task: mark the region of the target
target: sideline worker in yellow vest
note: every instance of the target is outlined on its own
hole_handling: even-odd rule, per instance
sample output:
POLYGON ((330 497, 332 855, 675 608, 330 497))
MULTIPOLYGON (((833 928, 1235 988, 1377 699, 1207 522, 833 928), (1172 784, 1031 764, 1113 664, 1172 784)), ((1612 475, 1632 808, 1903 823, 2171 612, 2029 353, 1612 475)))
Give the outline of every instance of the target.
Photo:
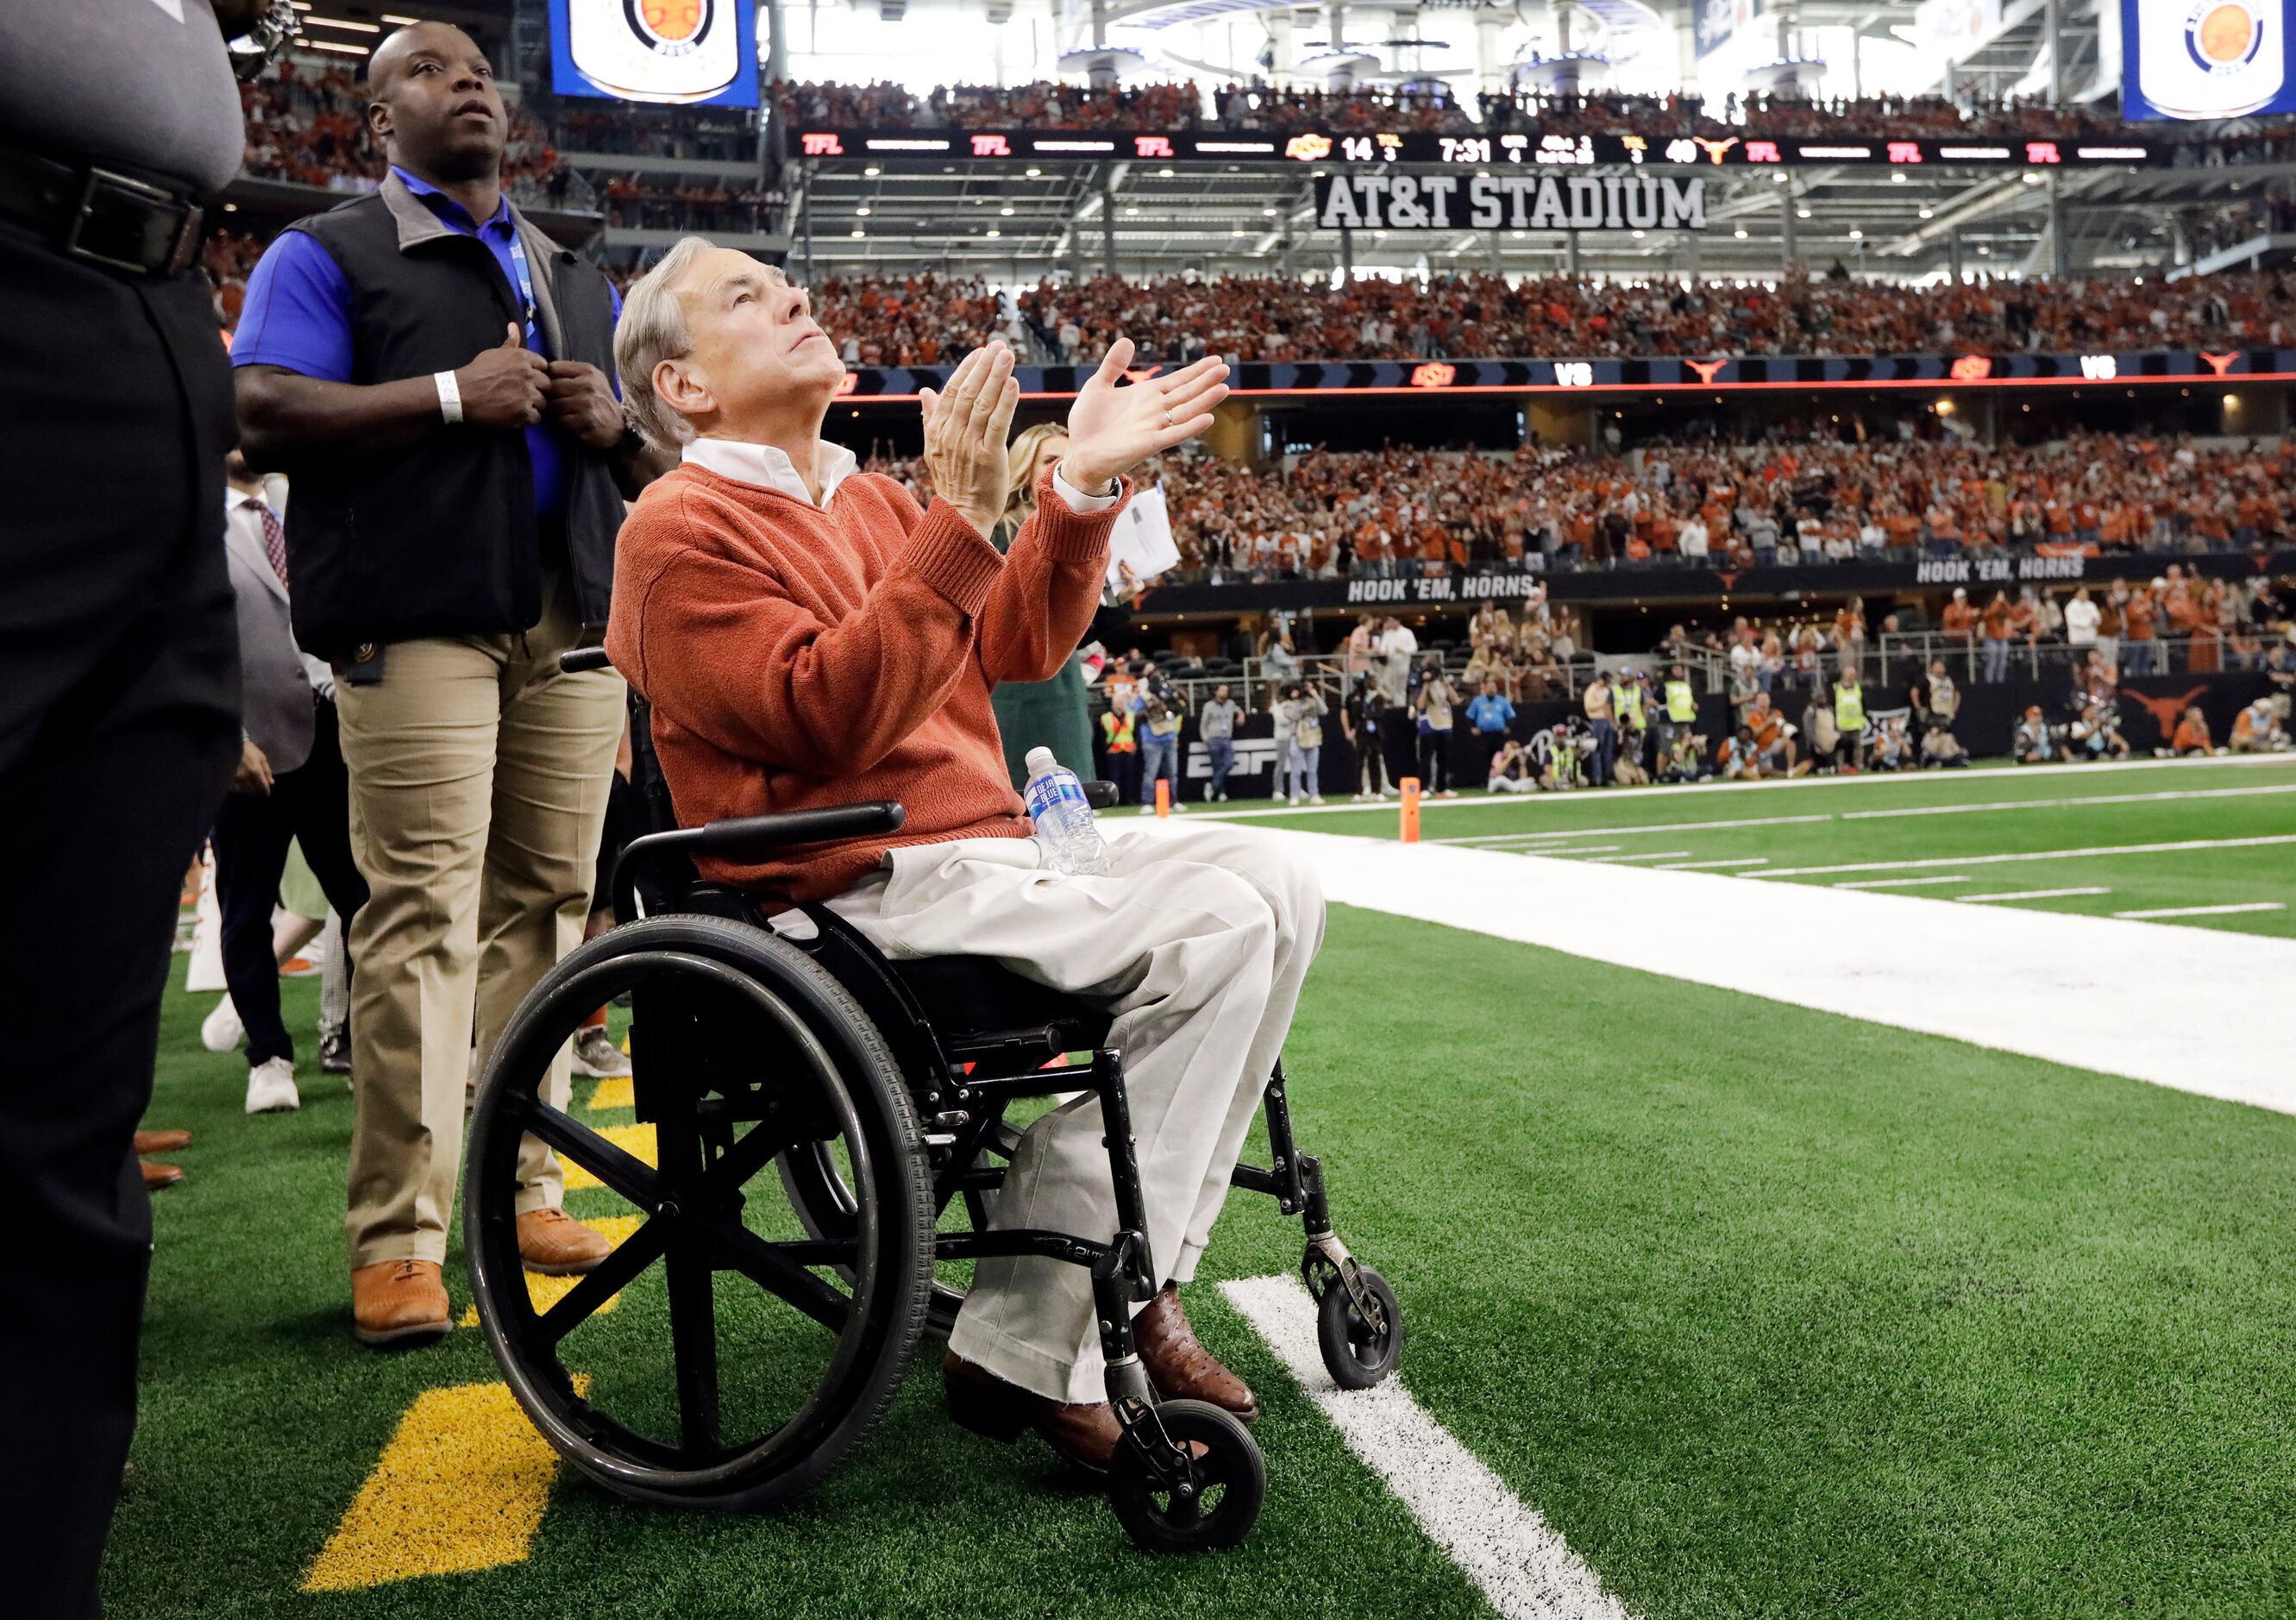
POLYGON ((1833 712, 1838 733, 1837 757, 1844 769, 1862 770, 1865 765, 1864 712, 1862 687, 1856 669, 1844 667, 1836 682, 1833 696, 1833 712))
POLYGON ((1118 705, 1101 713, 1098 722, 1102 734, 1103 777, 1117 785, 1119 803, 1130 803, 1136 796, 1140 778, 1135 711, 1129 707, 1128 697, 1119 697, 1118 705))

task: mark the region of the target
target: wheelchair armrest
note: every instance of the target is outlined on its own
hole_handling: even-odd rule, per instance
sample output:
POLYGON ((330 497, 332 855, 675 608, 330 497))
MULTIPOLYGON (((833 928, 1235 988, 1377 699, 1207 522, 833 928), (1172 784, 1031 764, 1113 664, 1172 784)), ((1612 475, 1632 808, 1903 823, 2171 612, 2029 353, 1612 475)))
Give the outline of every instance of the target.
POLYGON ((905 825, 906 810, 899 802, 882 801, 752 817, 715 820, 677 836, 690 836, 694 851, 734 857, 789 844, 808 843, 896 832, 905 825))
POLYGON ((697 827, 646 835, 627 844, 616 863, 611 882, 614 912, 619 921, 631 921, 636 915, 635 900, 638 876, 647 867, 665 859, 706 853, 734 859, 752 858, 777 847, 898 832, 905 823, 905 807, 895 802, 869 802, 856 804, 716 820, 697 827))
POLYGON ((562 654, 559 662, 561 671, 567 674, 611 669, 611 662, 604 647, 601 646, 576 648, 562 654))
POLYGON ((1103 780, 1090 780, 1082 784, 1087 803, 1094 810, 1105 810, 1115 807, 1119 800, 1118 785, 1114 783, 1103 780))

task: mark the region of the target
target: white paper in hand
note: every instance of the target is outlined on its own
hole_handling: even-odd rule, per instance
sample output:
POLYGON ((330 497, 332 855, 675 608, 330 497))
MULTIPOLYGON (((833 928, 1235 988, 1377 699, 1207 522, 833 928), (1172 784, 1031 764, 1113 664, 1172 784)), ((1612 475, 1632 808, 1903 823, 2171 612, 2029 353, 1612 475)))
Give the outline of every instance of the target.
POLYGON ((1179 553, 1172 532, 1164 492, 1160 489, 1136 492, 1116 520, 1111 539, 1107 580, 1111 588, 1123 584, 1119 565, 1129 566, 1135 586, 1144 585, 1179 563, 1179 553))

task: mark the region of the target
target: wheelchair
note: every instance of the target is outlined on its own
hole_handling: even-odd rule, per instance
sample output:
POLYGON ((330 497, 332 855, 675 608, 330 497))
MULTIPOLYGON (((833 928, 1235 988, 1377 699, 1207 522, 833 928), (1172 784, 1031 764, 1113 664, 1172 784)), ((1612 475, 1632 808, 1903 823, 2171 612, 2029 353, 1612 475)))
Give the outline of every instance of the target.
MULTIPOLYGON (((756 1510, 794 1500, 852 1455, 888 1409, 927 1335, 945 1337, 964 1298, 952 1271, 985 1257, 1036 1256, 1088 1268, 1111 1404, 1123 1433, 1106 1484, 1120 1525, 1143 1550, 1177 1553, 1233 1547, 1250 1531, 1266 1493, 1265 1461, 1245 1426, 1210 1402, 1160 1399, 1133 1348, 1130 1309, 1157 1291, 1122 1071, 1105 1013, 976 957, 890 961, 834 911, 701 883, 691 862, 697 853, 751 859, 772 849, 898 831, 903 807, 884 802, 678 826, 653 755, 644 701, 631 695, 634 758, 652 831, 628 843, 611 875, 616 927, 566 956, 505 1024, 476 1090, 465 1157, 463 1229, 478 1318, 503 1376, 538 1431, 570 1464, 612 1493, 669 1508, 756 1510), (989 1213, 1021 1133, 1004 1116, 1014 1102, 1081 1090, 1101 1111, 1119 1229, 1095 1234, 991 1226, 989 1213), (627 1206, 604 1262, 578 1279, 529 1278, 517 1248, 517 1188, 529 1138, 554 1149, 571 1187, 603 1187, 627 1206), (636 1127, 594 1129, 547 1100, 545 1076, 586 1015, 627 996, 636 1127), (613 1315, 615 1304, 660 1262, 663 1312, 613 1315), (1089 1050, 1086 1066, 1045 1066, 1089 1050)), ((1320 1162, 1296 1150, 1281 1062, 1264 1088, 1271 1166, 1238 1165, 1232 1184, 1269 1196, 1306 1229, 1302 1274, 1316 1303, 1322 1360, 1341 1386, 1368 1388, 1395 1370, 1404 1336, 1394 1292, 1332 1232, 1320 1162)), ((566 654, 569 670, 609 667, 595 647, 566 654)))

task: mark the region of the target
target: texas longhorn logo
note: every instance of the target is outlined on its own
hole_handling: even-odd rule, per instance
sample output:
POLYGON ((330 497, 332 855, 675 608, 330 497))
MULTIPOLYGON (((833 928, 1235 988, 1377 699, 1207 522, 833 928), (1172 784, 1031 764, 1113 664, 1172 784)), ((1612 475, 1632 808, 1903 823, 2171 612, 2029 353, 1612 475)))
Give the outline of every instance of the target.
POLYGON ((2161 737, 2165 739, 2173 736, 2177 720, 2185 709, 2207 692, 2205 685, 2189 687, 2181 696, 2150 696, 2123 688, 2121 695, 2139 703, 2153 717, 2161 737))
POLYGON ((1726 152, 1739 143, 1735 136, 1718 140, 1693 136, 1693 143, 1707 152, 1711 162, 1716 165, 1723 164, 1726 152))
POLYGON ((1710 384, 1716 376, 1727 362, 1723 359, 1706 361, 1690 359, 1684 362, 1698 377, 1702 384, 1710 384))

